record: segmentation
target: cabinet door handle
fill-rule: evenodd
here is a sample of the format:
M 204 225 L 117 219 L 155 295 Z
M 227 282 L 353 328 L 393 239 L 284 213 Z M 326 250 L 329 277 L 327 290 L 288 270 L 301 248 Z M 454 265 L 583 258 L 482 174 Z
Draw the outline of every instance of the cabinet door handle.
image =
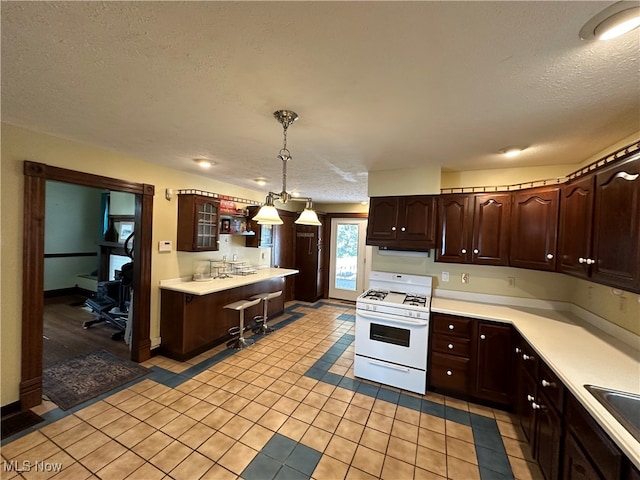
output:
M 467 250 L 463 248 L 461 251 L 462 254 L 466 254 L 467 252 Z
M 526 397 L 529 402 L 533 402 L 535 399 L 532 395 L 528 394 L 527 397 Z
M 541 385 L 546 388 L 549 387 L 555 388 L 556 386 L 555 382 L 551 382 L 544 379 L 541 381 Z
M 523 354 L 522 357 L 524 361 L 533 360 L 534 358 L 535 357 L 525 354 Z
M 587 258 L 586 261 L 587 264 L 590 265 L 594 264 L 596 263 L 594 259 Z
M 448 327 L 450 330 L 454 330 L 455 326 L 453 324 L 449 324 Z
M 543 411 L 547 409 L 543 406 L 545 405 L 538 404 L 534 402 L 532 402 L 532 405 L 531 405 L 534 410 L 539 410 Z
M 515 353 L 519 354 L 520 352 L 521 354 L 521 349 L 519 347 L 515 347 Z
M 481 333 L 480 338 L 482 340 L 486 339 L 486 337 L 483 333 L 482 335 Z
M 452 376 L 452 372 L 451 370 L 447 370 L 446 373 L 448 376 Z
M 473 252 L 474 254 L 478 254 L 479 252 L 479 250 L 478 249 L 474 249 Z
M 450 343 L 449 345 L 448 343 L 448 349 L 453 350 L 454 346 L 454 345 Z
M 554 255 L 550 253 L 549 252 L 546 256 L 547 259 L 550 260 L 554 258 Z
M 586 263 L 587 260 L 584 258 L 580 257 L 578 260 L 579 263 L 581 264 Z
M 405 227 L 401 227 L 401 231 L 403 232 L 407 229 Z

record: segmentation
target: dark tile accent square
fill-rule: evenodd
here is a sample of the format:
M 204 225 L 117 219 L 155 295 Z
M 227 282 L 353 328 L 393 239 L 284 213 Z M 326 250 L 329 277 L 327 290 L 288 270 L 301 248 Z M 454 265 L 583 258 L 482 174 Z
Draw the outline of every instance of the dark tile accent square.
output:
M 312 378 L 317 380 L 321 380 L 327 373 L 327 371 L 323 369 L 318 367 L 312 366 L 307 371 L 305 375 Z
M 400 393 L 381 387 L 378 393 L 377 398 L 391 403 L 397 404 L 400 397 Z
M 497 472 L 491 470 L 484 467 L 479 467 L 480 475 L 481 480 L 514 480 L 513 474 L 501 474 Z
M 284 463 L 298 443 L 276 432 L 263 448 L 260 454 L 264 454 L 274 459 Z
M 484 469 L 489 470 L 495 474 L 503 475 L 506 478 L 513 478 L 510 464 L 507 456 L 504 450 L 500 452 L 476 445 L 476 453 L 479 467 Z M 496 476 L 487 478 L 496 478 Z
M 469 412 L 463 411 L 459 409 L 453 407 L 445 406 L 445 417 L 447 420 L 451 420 L 464 425 L 471 426 L 471 422 Z
M 479 429 L 474 427 L 473 429 L 474 443 L 479 446 L 490 449 L 495 451 L 504 453 L 505 451 L 504 445 L 501 436 L 498 431 L 494 431 L 483 429 Z
M 302 473 L 284 464 L 275 478 L 275 480 L 309 480 L 309 476 Z
M 323 382 L 336 386 L 339 384 L 343 377 L 343 376 L 335 374 L 331 372 L 327 372 L 320 380 Z
M 313 473 L 322 455 L 323 454 L 303 444 L 299 443 L 298 444 L 290 455 L 286 460 L 285 465 L 309 476 Z
M 361 382 L 357 389 L 357 392 L 371 397 L 376 397 L 380 389 L 378 386 L 362 382 Z
M 421 399 L 417 397 L 412 396 L 405 394 L 400 394 L 398 405 L 399 405 L 419 411 L 421 411 Z
M 338 386 L 354 391 L 356 391 L 359 385 L 360 385 L 360 381 L 346 377 L 342 377 L 344 378 L 339 382 Z
M 480 429 L 492 431 L 496 433 L 499 433 L 497 425 L 495 419 L 472 413 L 469 414 L 472 426 L 475 430 L 476 428 Z
M 424 413 L 435 416 L 441 418 L 445 418 L 445 406 L 442 404 L 434 402 L 427 400 L 422 400 L 421 405 L 421 411 Z
M 244 470 L 240 476 L 245 480 L 272 480 L 278 473 L 282 466 L 282 462 L 278 461 L 261 453 L 256 456 Z

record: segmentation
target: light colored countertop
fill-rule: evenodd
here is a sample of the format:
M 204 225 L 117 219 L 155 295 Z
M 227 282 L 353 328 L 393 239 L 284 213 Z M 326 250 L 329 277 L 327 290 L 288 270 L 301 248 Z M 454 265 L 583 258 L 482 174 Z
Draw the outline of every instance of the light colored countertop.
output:
M 263 269 L 258 269 L 255 273 L 246 275 L 235 275 L 225 278 L 210 279 L 206 281 L 194 281 L 189 277 L 164 280 L 160 280 L 160 288 L 195 295 L 205 295 L 248 285 L 275 278 L 282 277 L 299 273 L 299 270 L 279 268 L 265 268 Z
M 584 387 L 585 383 L 640 395 L 640 339 L 633 335 L 625 335 L 626 342 L 597 328 L 571 312 L 518 306 L 499 305 L 433 297 L 431 311 L 435 312 L 509 323 L 513 324 L 544 361 L 558 376 L 569 390 L 635 465 L 640 469 L 640 444 Z

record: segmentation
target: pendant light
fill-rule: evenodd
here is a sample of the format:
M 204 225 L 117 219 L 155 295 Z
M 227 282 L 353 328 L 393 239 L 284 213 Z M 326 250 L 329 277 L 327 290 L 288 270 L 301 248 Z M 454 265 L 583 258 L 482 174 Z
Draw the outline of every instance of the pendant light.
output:
M 303 211 L 295 222 L 296 224 L 311 225 L 321 225 L 316 213 L 313 209 L 312 204 L 312 199 L 308 197 L 299 197 L 293 198 L 286 190 L 286 185 L 287 163 L 292 158 L 287 146 L 287 131 L 289 126 L 299 118 L 297 113 L 290 110 L 278 110 L 274 112 L 274 117 L 283 125 L 283 146 L 278 155 L 283 164 L 282 185 L 281 193 L 269 192 L 266 198 L 265 205 L 261 207 L 257 214 L 253 218 L 258 224 L 267 225 L 279 225 L 283 223 L 274 205 L 275 199 L 285 204 L 289 201 L 302 201 L 306 202 L 305 207 Z

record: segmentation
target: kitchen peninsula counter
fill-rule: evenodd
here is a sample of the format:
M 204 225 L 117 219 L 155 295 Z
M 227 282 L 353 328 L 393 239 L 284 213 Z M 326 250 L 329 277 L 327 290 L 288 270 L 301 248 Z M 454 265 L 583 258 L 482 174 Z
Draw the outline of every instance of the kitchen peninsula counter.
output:
M 214 278 L 203 281 L 194 281 L 189 277 L 178 278 L 160 281 L 160 288 L 195 295 L 205 295 L 239 287 L 276 278 L 283 277 L 299 273 L 299 270 L 279 268 L 264 268 L 258 270 L 254 273 L 243 275 L 232 275 L 226 278 Z
M 635 335 L 605 322 L 601 326 L 606 329 L 611 329 L 615 336 L 604 331 L 571 312 L 547 309 L 484 303 L 437 297 L 433 297 L 430 311 L 440 313 L 500 322 L 511 323 L 561 380 L 573 395 L 636 466 L 640 469 L 640 444 L 583 386 L 589 384 L 640 395 L 640 339 Z M 592 318 L 592 323 L 605 320 Z
M 239 326 L 239 311 L 224 309 L 225 305 L 259 294 L 284 290 L 286 276 L 297 274 L 298 270 L 277 268 L 266 268 L 247 275 L 236 275 L 204 281 L 192 281 L 189 277 L 160 281 L 161 295 L 160 330 L 161 336 L 160 352 L 164 355 L 177 360 L 184 361 L 230 339 L 229 328 Z M 284 312 L 284 294 L 269 301 L 268 314 L 269 319 L 273 319 Z M 262 315 L 264 305 L 260 303 L 245 310 L 245 319 L 246 325 L 255 315 Z

